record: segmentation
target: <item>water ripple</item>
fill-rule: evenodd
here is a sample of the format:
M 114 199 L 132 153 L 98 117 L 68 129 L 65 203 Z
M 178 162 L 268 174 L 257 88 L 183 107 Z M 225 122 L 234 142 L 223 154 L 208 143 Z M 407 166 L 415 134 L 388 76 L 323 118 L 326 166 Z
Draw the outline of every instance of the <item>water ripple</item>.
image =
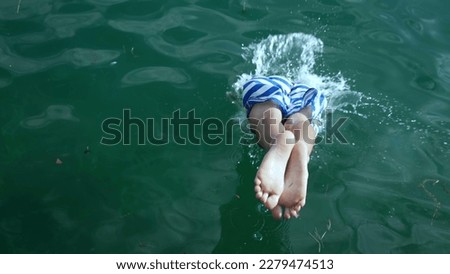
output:
M 20 123 L 22 127 L 30 129 L 37 129 L 45 127 L 54 122 L 58 120 L 62 120 L 75 122 L 79 122 L 80 120 L 72 114 L 73 107 L 69 105 L 50 105 L 41 115 L 32 116 L 25 119 Z
M 0 20 L 15 20 L 20 19 L 31 18 L 37 15 L 44 15 L 49 13 L 52 9 L 53 3 L 55 1 L 46 0 L 23 1 L 18 9 L 18 1 L 14 0 L 5 1 L 3 0 L 0 4 Z
M 62 60 L 66 60 L 70 62 L 77 67 L 84 67 L 97 65 L 106 64 L 114 60 L 120 56 L 120 52 L 115 50 L 98 50 L 78 48 L 74 48 L 67 51 L 62 55 Z M 59 62 L 56 58 L 55 63 Z
M 9 71 L 19 75 L 23 75 L 30 74 L 45 70 L 58 65 L 69 63 L 73 64 L 76 67 L 83 67 L 99 65 L 109 63 L 120 56 L 120 51 L 110 50 L 99 50 L 79 48 L 74 48 L 66 50 L 64 53 L 58 55 L 40 59 L 26 58 L 11 52 L 8 48 L 4 49 L 0 48 L 0 66 Z
M 87 0 L 87 2 L 98 5 L 103 6 L 110 6 L 126 2 L 129 0 Z
M 43 70 L 48 66 L 45 62 L 40 62 L 36 60 L 33 60 L 21 57 L 10 52 L 8 48 L 0 48 L 0 67 L 1 67 L 11 72 L 18 74 L 27 74 L 32 73 Z
M 376 41 L 384 42 L 396 44 L 402 44 L 404 43 L 404 39 L 399 35 L 395 33 L 387 31 L 379 30 L 374 30 L 365 33 L 368 35 L 370 39 L 372 39 Z
M 183 70 L 178 68 L 162 67 L 147 67 L 143 68 L 139 68 L 127 73 L 121 80 L 123 86 L 126 87 L 145 84 L 153 82 L 166 82 L 179 85 L 189 83 L 190 79 L 189 75 Z
M 439 81 L 440 80 L 446 83 L 445 84 L 450 86 L 450 54 L 441 54 L 441 55 L 437 57 L 437 62 L 436 60 L 437 66 L 437 73 L 439 77 Z
M 12 76 L 8 71 L 4 69 L 0 69 L 0 88 L 3 88 L 11 84 L 13 80 L 12 81 Z
M 69 37 L 74 36 L 77 30 L 89 26 L 97 25 L 101 22 L 102 16 L 99 12 L 92 12 L 90 13 L 73 14 L 55 15 L 50 15 L 45 19 L 45 23 L 51 28 L 55 29 L 56 35 L 60 38 L 65 38 Z
M 407 238 L 393 231 L 387 227 L 383 225 L 377 224 L 366 224 L 358 227 L 357 232 L 357 244 L 359 252 L 366 253 L 390 253 L 394 249 L 402 245 L 404 245 L 407 240 Z M 373 239 L 377 239 L 377 241 L 373 241 Z
M 206 33 L 190 28 L 188 28 L 184 26 L 178 26 L 164 31 L 162 35 L 164 39 L 167 43 L 178 45 L 185 45 L 190 44 L 203 37 L 207 35 Z
M 216 54 L 218 49 L 223 52 L 230 52 L 238 57 L 240 54 L 240 45 L 228 40 L 217 43 L 217 35 L 213 34 L 218 29 L 226 30 L 226 32 L 221 34 L 222 37 L 228 33 L 234 34 L 233 32 L 239 23 L 236 19 L 210 9 L 185 7 L 171 8 L 163 17 L 153 20 L 149 24 L 148 20 L 110 20 L 108 23 L 111 27 L 121 31 L 135 33 L 143 36 L 149 46 L 160 53 L 170 56 L 175 56 L 184 61 L 190 61 L 207 55 Z M 243 32 L 246 28 L 238 30 Z M 210 23 L 204 24 L 205 21 Z

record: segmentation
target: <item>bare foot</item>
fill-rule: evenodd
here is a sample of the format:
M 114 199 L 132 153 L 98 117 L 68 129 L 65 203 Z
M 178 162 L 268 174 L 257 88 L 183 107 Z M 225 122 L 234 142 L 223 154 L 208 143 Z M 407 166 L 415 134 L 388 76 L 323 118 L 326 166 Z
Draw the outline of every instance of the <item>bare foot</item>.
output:
M 309 161 L 309 156 L 314 146 L 315 132 L 308 119 L 311 115 L 310 108 L 305 108 L 289 117 L 284 125 L 286 129 L 293 132 L 297 141 L 291 153 L 291 155 L 287 165 L 285 176 L 285 183 L 282 195 L 280 196 L 279 203 L 276 210 L 272 211 L 274 218 L 281 218 L 281 214 L 287 219 L 294 217 L 298 217 L 298 213 L 302 207 L 304 207 L 306 200 L 308 177 L 308 170 L 307 166 Z M 284 208 L 284 214 L 280 213 L 283 206 Z
M 291 156 L 288 162 L 285 177 L 285 183 L 284 188 L 279 200 L 279 205 L 285 207 L 284 214 L 284 218 L 289 219 L 292 217 L 298 217 L 298 211 L 305 206 L 307 189 L 308 174 L 307 165 L 309 157 L 306 154 L 307 148 L 304 143 L 300 142 L 294 146 Z
M 286 131 L 277 135 L 275 141 L 266 154 L 255 177 L 255 187 L 256 197 L 270 210 L 274 209 L 278 202 L 283 191 L 286 167 L 294 145 L 294 137 L 293 133 L 289 131 Z

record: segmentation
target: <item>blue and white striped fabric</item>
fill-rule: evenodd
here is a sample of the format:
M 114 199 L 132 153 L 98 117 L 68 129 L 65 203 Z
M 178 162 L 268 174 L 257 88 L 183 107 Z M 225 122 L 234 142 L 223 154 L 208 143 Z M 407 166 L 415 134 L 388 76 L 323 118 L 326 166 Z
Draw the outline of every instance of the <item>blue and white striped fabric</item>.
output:
M 280 108 L 284 116 L 287 115 L 288 107 L 290 104 L 290 99 L 287 95 L 291 92 L 292 83 L 284 77 L 274 76 L 268 77 L 257 77 L 253 78 L 244 84 L 243 89 L 243 104 L 249 113 L 253 106 L 258 103 L 262 103 L 268 101 L 272 101 L 277 104 Z
M 289 96 L 291 101 L 291 105 L 289 106 L 287 114 L 288 116 L 299 111 L 307 106 L 311 106 L 312 119 L 318 119 L 326 106 L 326 102 L 324 94 L 319 92 L 316 88 L 312 88 L 302 84 L 299 84 L 292 87 Z
M 321 112 L 326 108 L 326 100 L 324 95 L 316 89 L 302 84 L 294 84 L 289 80 L 280 76 L 259 76 L 251 79 L 243 85 L 243 104 L 249 114 L 254 105 L 268 101 L 272 101 L 277 104 L 280 108 L 284 118 L 286 118 L 295 113 L 308 106 L 311 106 L 312 114 L 312 119 L 319 119 Z

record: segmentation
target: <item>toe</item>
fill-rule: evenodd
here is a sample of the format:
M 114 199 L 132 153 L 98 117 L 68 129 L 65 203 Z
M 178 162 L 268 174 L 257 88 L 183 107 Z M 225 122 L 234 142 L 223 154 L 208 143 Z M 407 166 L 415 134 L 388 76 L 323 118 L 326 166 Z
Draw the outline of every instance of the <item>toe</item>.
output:
M 294 209 L 289 209 L 290 213 L 292 217 L 298 218 L 299 214 L 298 216 L 298 211 Z
M 279 205 L 278 205 L 273 208 L 272 213 L 274 219 L 281 219 L 282 215 L 282 207 Z
M 269 209 L 271 210 L 277 206 L 279 199 L 280 195 L 272 195 L 268 197 L 266 203 L 265 201 L 265 206 Z
M 269 196 L 268 193 L 263 193 L 262 197 L 260 198 L 261 202 L 266 203 L 268 199 Z M 273 208 L 268 208 L 271 209 Z
M 255 185 L 261 185 L 262 182 L 259 177 L 259 173 L 258 172 L 254 180 Z
M 262 190 L 260 186 L 261 185 L 255 185 L 254 189 L 256 193 L 261 192 L 262 192 Z

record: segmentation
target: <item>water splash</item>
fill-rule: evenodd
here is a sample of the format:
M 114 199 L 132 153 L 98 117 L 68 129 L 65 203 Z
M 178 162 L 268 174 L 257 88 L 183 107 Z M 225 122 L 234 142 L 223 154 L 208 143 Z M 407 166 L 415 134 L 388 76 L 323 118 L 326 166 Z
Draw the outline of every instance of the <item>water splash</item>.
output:
M 330 100 L 343 94 L 350 94 L 358 101 L 361 97 L 360 93 L 351 91 L 346 79 L 339 73 L 332 75 L 321 75 L 317 70 L 316 65 L 316 61 L 323 52 L 323 42 L 319 39 L 310 34 L 298 33 L 293 33 L 284 35 L 272 35 L 261 41 L 243 47 L 243 58 L 251 62 L 255 67 L 255 71 L 248 73 L 244 73 L 239 76 L 237 81 L 233 84 L 234 94 L 237 98 L 242 98 L 242 85 L 252 77 L 258 75 L 281 75 L 289 78 L 295 82 L 303 83 L 321 90 Z M 343 101 L 339 101 L 340 106 Z M 350 103 L 347 99 L 346 104 Z
M 258 231 L 256 232 L 252 235 L 252 237 L 254 240 L 259 242 L 263 240 L 264 238 L 261 232 Z

